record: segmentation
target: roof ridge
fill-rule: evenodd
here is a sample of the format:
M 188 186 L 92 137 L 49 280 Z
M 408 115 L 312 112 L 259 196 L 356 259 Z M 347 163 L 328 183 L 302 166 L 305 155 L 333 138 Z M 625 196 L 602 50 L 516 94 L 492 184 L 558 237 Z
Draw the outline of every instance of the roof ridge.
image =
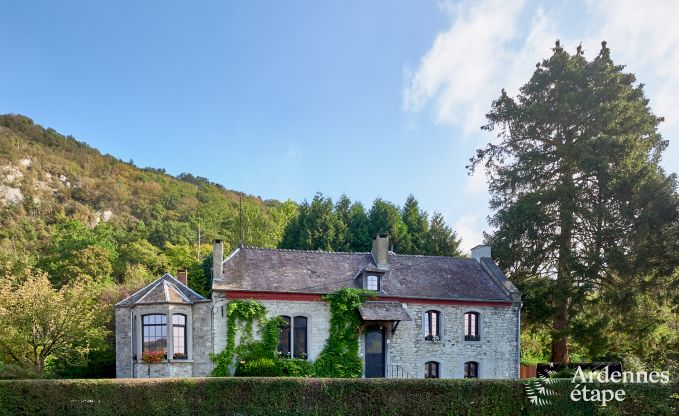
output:
M 370 254 L 370 252 L 356 252 L 336 251 L 314 250 L 291 249 L 283 248 L 276 248 L 262 247 L 250 246 L 244 245 L 242 248 L 250 250 L 272 251 L 289 252 L 312 253 L 339 254 L 344 255 Z
M 403 257 L 407 257 L 430 258 L 441 258 L 448 259 L 469 260 L 474 260 L 471 258 L 459 256 L 454 256 L 434 255 L 412 254 L 401 254 L 390 251 L 389 254 L 391 254 L 395 256 Z

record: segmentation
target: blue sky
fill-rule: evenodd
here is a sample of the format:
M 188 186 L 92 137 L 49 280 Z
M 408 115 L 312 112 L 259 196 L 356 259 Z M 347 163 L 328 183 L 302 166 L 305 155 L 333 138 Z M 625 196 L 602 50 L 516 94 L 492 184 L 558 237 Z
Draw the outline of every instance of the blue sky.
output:
M 469 178 L 464 167 L 476 149 L 494 138 L 478 130 L 492 101 L 504 86 L 512 93 L 528 79 L 538 59 L 547 57 L 556 37 L 573 50 L 581 41 L 589 57 L 598 51 L 600 40 L 607 39 L 615 60 L 626 65 L 646 85 L 653 110 L 667 119 L 660 130 L 671 143 L 663 161 L 668 171 L 679 172 L 679 111 L 679 27 L 674 21 L 679 14 L 677 2 L 650 1 L 641 9 L 631 0 L 591 2 L 482 0 L 470 2 L 434 1 L 192 1 L 90 2 L 68 1 L 3 2 L 0 6 L 0 37 L 4 40 L 0 73 L 0 113 L 20 113 L 108 153 L 141 166 L 164 167 L 171 175 L 189 171 L 234 189 L 266 198 L 308 200 L 318 191 L 335 198 L 344 193 L 369 205 L 377 195 L 399 204 L 412 192 L 427 211 L 441 211 L 462 237 L 466 249 L 480 242 L 486 223 L 488 197 L 482 172 Z

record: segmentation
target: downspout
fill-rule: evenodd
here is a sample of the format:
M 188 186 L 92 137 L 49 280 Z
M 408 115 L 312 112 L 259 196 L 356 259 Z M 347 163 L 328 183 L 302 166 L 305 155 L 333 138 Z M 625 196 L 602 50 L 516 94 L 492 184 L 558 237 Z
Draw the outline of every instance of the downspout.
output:
M 132 378 L 135 378 L 135 362 L 134 358 L 135 352 L 135 343 L 136 327 L 134 319 L 134 306 L 130 310 L 130 315 L 131 331 L 132 331 L 131 338 L 131 357 L 130 355 L 131 361 L 131 370 Z
M 521 331 L 521 310 L 524 302 L 520 302 L 519 305 L 517 312 L 517 379 L 521 378 L 520 377 L 521 361 L 520 355 L 521 349 L 520 335 Z

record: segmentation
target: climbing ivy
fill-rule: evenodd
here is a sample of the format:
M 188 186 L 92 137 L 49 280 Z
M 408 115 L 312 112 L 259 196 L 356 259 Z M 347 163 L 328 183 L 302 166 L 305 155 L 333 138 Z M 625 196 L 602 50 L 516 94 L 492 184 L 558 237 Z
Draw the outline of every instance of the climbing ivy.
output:
M 329 337 L 324 348 L 315 363 L 315 376 L 320 377 L 349 378 L 361 377 L 363 364 L 359 355 L 358 338 L 362 325 L 358 309 L 368 297 L 374 296 L 374 292 L 358 289 L 344 288 L 323 297 L 330 305 L 331 316 L 330 321 Z
M 227 376 L 230 374 L 229 367 L 233 364 L 234 358 L 238 353 L 243 351 L 247 345 L 253 343 L 253 327 L 255 320 L 266 326 L 266 308 L 258 302 L 251 300 L 233 300 L 228 303 L 227 308 L 227 344 L 224 350 L 212 358 L 216 364 L 213 374 L 215 376 Z M 236 346 L 236 336 L 240 331 L 240 342 L 238 348 Z

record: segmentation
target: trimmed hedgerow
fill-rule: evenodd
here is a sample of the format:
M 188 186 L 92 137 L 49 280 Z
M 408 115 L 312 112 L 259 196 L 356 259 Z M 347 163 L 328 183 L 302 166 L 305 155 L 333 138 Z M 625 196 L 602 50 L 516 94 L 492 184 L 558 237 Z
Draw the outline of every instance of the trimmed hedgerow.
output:
M 281 415 L 425 415 L 429 416 L 446 415 L 662 415 L 676 414 L 678 401 L 670 396 L 677 391 L 677 384 L 655 385 L 624 385 L 628 397 L 623 403 L 612 403 L 605 407 L 577 405 L 567 401 L 544 406 L 536 406 L 528 403 L 523 383 L 518 381 L 478 380 L 430 380 L 267 378 L 196 378 L 190 379 L 114 380 L 22 380 L 0 381 L 0 415 L 80 415 L 107 416 L 141 414 L 146 416 L 165 415 Z

